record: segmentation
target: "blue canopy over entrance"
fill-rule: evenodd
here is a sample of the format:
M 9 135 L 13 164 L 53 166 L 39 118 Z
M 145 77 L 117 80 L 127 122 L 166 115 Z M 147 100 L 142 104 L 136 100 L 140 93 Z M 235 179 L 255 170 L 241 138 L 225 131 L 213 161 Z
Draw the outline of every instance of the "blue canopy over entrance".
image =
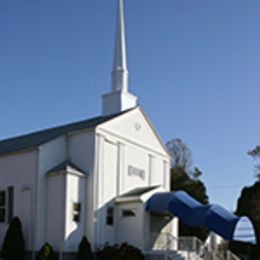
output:
M 228 211 L 222 207 L 217 205 L 203 205 L 183 191 L 177 191 L 175 192 L 165 192 L 155 193 L 148 201 L 146 207 L 146 211 L 153 212 L 168 212 L 177 216 L 181 219 L 184 224 L 191 226 L 201 226 L 206 227 L 210 230 L 221 236 L 227 240 L 237 240 L 252 243 L 256 243 L 255 233 L 251 221 L 246 217 L 239 217 Z

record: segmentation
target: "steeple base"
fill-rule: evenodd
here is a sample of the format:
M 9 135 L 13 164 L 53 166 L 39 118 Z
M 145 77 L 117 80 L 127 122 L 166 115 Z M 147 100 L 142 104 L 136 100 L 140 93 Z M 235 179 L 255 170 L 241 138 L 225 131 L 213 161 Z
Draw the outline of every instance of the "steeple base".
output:
M 105 94 L 102 97 L 102 102 L 103 102 L 102 106 L 103 114 L 104 116 L 122 112 L 123 111 L 133 108 L 137 106 L 137 97 L 133 95 L 128 92 L 120 90 Z

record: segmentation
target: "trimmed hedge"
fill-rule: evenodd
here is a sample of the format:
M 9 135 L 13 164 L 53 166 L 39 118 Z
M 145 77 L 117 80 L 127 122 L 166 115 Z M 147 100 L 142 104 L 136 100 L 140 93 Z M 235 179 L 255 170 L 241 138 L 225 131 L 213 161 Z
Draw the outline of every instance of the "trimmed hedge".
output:
M 22 225 L 19 218 L 18 217 L 14 217 L 11 221 L 10 223 L 3 242 L 2 247 L 2 251 L 1 256 L 6 260 L 22 260 L 24 259 L 25 251 L 25 246 L 23 234 L 22 229 Z
M 57 254 L 54 251 L 50 244 L 46 243 L 45 243 L 37 254 L 36 256 L 36 260 L 57 260 L 58 258 Z
M 85 236 L 84 236 L 81 241 L 79 245 L 78 253 L 77 254 L 77 260 L 94 260 L 94 256 L 92 252 L 90 243 L 89 242 Z

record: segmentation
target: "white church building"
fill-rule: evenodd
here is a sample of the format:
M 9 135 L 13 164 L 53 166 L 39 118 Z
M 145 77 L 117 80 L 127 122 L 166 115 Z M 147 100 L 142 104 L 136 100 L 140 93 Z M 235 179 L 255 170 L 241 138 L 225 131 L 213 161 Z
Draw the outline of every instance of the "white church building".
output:
M 203 259 L 198 257 L 199 249 L 197 241 L 193 240 L 195 247 L 189 248 L 189 243 L 183 247 L 183 240 L 178 238 L 178 216 L 185 224 L 193 226 L 199 225 L 205 227 L 226 239 L 255 243 L 255 235 L 251 221 L 246 217 L 238 217 L 217 205 L 203 205 L 183 192 L 170 192 L 170 156 L 151 123 L 137 101 L 137 97 L 128 92 L 128 77 L 123 9 L 123 0 L 118 0 L 118 12 L 111 91 L 102 96 L 102 115 L 97 117 L 0 141 L 0 244 L 2 242 L 10 220 L 17 215 L 22 222 L 27 252 L 37 252 L 45 242 L 51 244 L 55 251 L 60 252 L 60 259 L 76 252 L 83 236 L 87 237 L 94 249 L 101 248 L 107 243 L 111 245 L 126 242 L 137 247 L 145 253 L 166 250 L 168 259 L 177 259 L 174 250 L 179 249 L 178 253 L 188 252 L 186 259 Z M 166 259 L 157 257 L 149 259 Z M 190 252 L 197 255 L 191 256 Z
M 149 247 L 151 233 L 169 232 L 177 237 L 178 223 L 177 218 L 160 217 L 145 211 L 145 203 L 153 194 L 159 191 L 168 191 L 170 183 L 170 158 L 156 131 L 142 109 L 137 103 L 137 98 L 128 91 L 128 79 L 123 10 L 123 1 L 119 0 L 113 71 L 112 76 L 112 87 L 110 92 L 102 96 L 103 108 L 102 115 L 87 120 L 40 131 L 29 134 L 0 141 L 0 242 L 1 244 L 9 222 L 14 216 L 18 216 L 22 222 L 27 251 L 38 251 L 45 242 L 51 244 L 56 251 L 68 253 L 75 252 L 82 237 L 86 236 L 94 248 L 102 247 L 106 243 L 113 244 L 125 242 L 134 245 L 144 251 Z

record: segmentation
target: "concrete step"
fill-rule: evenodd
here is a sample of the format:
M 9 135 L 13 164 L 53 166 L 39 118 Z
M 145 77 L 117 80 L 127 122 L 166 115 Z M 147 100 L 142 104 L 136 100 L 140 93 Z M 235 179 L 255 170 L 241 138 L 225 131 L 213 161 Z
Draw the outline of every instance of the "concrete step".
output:
M 167 259 L 170 260 L 185 260 L 185 257 L 184 257 L 176 251 L 170 251 L 167 256 Z

